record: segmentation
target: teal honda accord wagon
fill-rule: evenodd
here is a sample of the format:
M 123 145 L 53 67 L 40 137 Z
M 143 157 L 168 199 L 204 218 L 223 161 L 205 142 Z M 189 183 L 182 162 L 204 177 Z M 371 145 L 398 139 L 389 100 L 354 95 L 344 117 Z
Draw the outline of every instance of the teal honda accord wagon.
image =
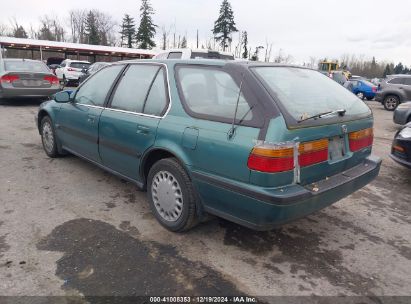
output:
M 134 183 L 141 189 L 147 191 L 149 204 L 156 218 L 163 226 L 172 231 L 186 231 L 211 214 L 257 230 L 266 230 L 313 213 L 334 203 L 371 182 L 379 174 L 381 159 L 371 155 L 373 139 L 373 116 L 367 105 L 334 81 L 314 70 L 294 66 L 211 60 L 149 60 L 120 62 L 104 68 L 89 78 L 75 91 L 57 93 L 54 99 L 41 105 L 36 119 L 46 155 L 54 158 L 69 152 Z

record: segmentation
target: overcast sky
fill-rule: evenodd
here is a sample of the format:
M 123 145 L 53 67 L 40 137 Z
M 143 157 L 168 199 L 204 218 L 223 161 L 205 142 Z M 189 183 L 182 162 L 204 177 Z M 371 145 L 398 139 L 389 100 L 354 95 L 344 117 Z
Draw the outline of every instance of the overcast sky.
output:
M 287 54 L 292 55 L 296 63 L 308 62 L 310 57 L 323 58 L 339 58 L 343 54 L 354 54 L 369 57 L 376 56 L 377 60 L 400 61 L 407 65 L 411 65 L 411 0 L 255 0 L 251 1 L 239 0 L 230 0 L 234 11 L 236 24 L 239 30 L 247 30 L 251 46 L 265 45 L 266 40 L 273 45 L 273 53 L 281 49 Z M 14 16 L 22 25 L 38 27 L 38 18 L 45 14 L 55 14 L 67 25 L 68 10 L 76 8 L 96 8 L 110 14 L 119 24 L 124 12 L 138 18 L 140 1 L 136 0 L 109 1 L 103 0 L 73 0 L 67 1 L 45 0 L 38 1 L 26 0 L 16 0 L 12 1 L 2 1 L 0 13 L 0 23 L 8 25 Z M 175 23 L 179 34 L 188 34 L 189 42 L 194 42 L 197 28 L 203 41 L 210 36 L 213 23 L 217 17 L 222 0 L 150 0 L 156 12 L 154 20 L 158 26 L 170 26 Z M 161 40 L 158 34 L 157 41 Z

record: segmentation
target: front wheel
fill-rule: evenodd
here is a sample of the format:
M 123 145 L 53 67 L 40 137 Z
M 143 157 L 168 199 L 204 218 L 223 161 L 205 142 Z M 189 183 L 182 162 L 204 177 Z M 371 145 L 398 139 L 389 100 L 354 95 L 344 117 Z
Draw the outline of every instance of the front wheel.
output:
M 392 95 L 388 95 L 384 100 L 383 104 L 385 109 L 389 111 L 393 111 L 397 108 L 400 103 L 400 99 L 396 96 Z
M 56 139 L 53 125 L 51 120 L 50 117 L 46 116 L 42 119 L 41 124 L 41 136 L 42 140 L 43 148 L 45 152 L 49 157 L 54 158 L 60 156 L 60 155 L 58 151 Z
M 147 191 L 151 209 L 159 223 L 169 230 L 175 232 L 181 232 L 186 231 L 195 226 L 198 222 L 196 211 L 196 200 L 197 196 L 190 179 L 187 173 L 175 158 L 167 158 L 159 161 L 152 166 L 148 175 Z

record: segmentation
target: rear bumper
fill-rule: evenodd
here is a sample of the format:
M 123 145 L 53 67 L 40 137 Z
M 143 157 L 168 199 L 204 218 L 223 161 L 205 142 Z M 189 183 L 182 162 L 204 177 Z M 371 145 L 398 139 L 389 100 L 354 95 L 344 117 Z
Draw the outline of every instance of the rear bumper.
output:
M 406 124 L 408 119 L 411 114 L 411 111 L 408 109 L 399 109 L 397 108 L 394 112 L 393 119 L 394 123 L 401 125 L 405 125 Z
M 408 161 L 395 156 L 396 155 L 390 154 L 390 158 L 392 159 L 399 164 L 409 169 L 411 169 L 411 162 Z
M 29 97 L 47 97 L 52 95 L 60 91 L 60 88 L 56 87 L 58 88 L 4 88 L 0 90 L 0 98 L 10 98 Z
M 269 230 L 296 219 L 303 217 L 320 210 L 338 201 L 365 186 L 378 176 L 381 165 L 381 158 L 370 156 L 361 164 L 346 171 L 310 186 L 292 185 L 281 188 L 264 188 L 242 183 L 238 183 L 193 171 L 193 179 L 202 199 L 205 211 L 256 230 Z

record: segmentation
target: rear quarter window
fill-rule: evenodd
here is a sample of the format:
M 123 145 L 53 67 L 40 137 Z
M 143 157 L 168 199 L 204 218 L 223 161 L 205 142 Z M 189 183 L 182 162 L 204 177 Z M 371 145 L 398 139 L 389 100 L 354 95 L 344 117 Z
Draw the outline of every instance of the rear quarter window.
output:
M 403 78 L 394 78 L 390 80 L 387 82 L 390 84 L 403 84 Z
M 218 68 L 210 67 L 180 66 L 177 70 L 180 91 L 186 108 L 191 116 L 211 120 L 226 122 L 232 122 L 235 115 L 237 100 L 239 100 L 237 114 L 236 118 L 245 122 L 253 120 L 254 115 L 251 106 L 243 94 L 239 94 L 240 88 L 230 74 Z

